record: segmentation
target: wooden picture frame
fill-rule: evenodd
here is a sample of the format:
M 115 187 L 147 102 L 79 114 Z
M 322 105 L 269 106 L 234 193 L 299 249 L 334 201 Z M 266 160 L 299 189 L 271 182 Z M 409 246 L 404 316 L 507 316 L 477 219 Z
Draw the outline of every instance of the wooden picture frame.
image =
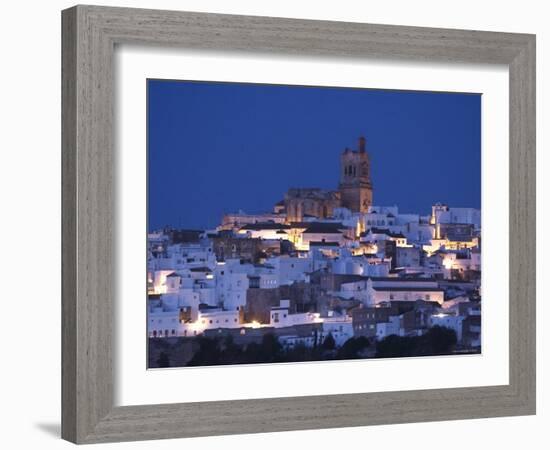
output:
M 535 39 L 534 35 L 351 23 L 88 6 L 76 6 L 62 12 L 62 209 L 62 438 L 77 443 L 87 443 L 358 426 L 367 425 L 535 414 Z M 209 402 L 114 407 L 113 383 L 114 239 L 114 215 L 113 62 L 114 45 L 127 43 L 200 49 L 232 50 L 358 58 L 384 58 L 428 61 L 503 64 L 509 67 L 510 105 L 510 174 L 509 385 L 495 386 Z

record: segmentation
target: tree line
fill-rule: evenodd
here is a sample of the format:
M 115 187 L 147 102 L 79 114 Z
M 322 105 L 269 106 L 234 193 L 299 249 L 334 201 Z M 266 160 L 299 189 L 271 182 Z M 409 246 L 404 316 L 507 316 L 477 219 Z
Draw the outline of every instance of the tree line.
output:
M 457 342 L 455 330 L 438 326 L 434 326 L 421 336 L 412 336 L 406 337 L 391 335 L 375 343 L 363 336 L 350 338 L 342 346 L 337 347 L 333 336 L 329 333 L 321 344 L 309 347 L 301 343 L 286 347 L 282 345 L 274 334 L 268 333 L 263 336 L 260 342 L 254 342 L 243 345 L 236 344 L 232 336 L 228 335 L 221 337 L 197 337 L 197 350 L 187 365 L 192 366 L 294 362 L 311 361 L 358 359 L 368 357 L 384 358 L 395 357 L 428 356 L 448 354 L 452 353 Z M 165 348 L 160 353 L 156 361 L 156 367 L 169 367 L 173 365 L 172 358 L 175 349 Z

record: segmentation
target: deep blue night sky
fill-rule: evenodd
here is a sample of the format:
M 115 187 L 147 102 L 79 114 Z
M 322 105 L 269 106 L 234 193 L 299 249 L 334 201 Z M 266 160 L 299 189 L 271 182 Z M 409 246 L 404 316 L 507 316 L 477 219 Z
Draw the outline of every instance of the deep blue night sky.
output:
M 336 190 L 339 176 L 339 156 L 345 146 L 356 149 L 358 136 L 365 135 L 371 160 L 374 205 L 398 205 L 401 212 L 429 213 L 432 204 L 439 201 L 458 207 L 481 207 L 481 95 L 315 87 L 302 87 L 247 84 L 148 80 L 148 147 L 149 151 L 148 200 L 149 230 L 167 225 L 186 228 L 216 227 L 224 213 L 242 210 L 249 212 L 271 211 L 273 204 L 281 199 L 289 187 L 318 187 Z

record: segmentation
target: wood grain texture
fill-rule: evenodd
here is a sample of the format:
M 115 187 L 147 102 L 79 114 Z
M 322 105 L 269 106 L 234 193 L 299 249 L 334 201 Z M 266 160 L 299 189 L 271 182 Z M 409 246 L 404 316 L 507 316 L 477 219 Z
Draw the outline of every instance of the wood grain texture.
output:
M 62 103 L 63 240 L 62 339 L 63 355 L 62 436 L 72 442 L 87 443 L 291 430 L 531 414 L 535 411 L 535 39 L 533 35 L 380 25 L 85 6 L 78 6 L 63 12 Z M 113 142 L 113 55 L 115 43 L 183 47 L 193 49 L 294 54 L 304 57 L 322 55 L 334 58 L 377 58 L 509 65 L 510 75 L 510 384 L 503 386 L 211 402 L 113 407 L 113 315 L 115 302 L 114 277 L 114 217 L 115 197 L 113 176 L 116 153 Z
M 62 15 L 62 35 L 64 36 L 62 44 L 62 300 L 62 436 L 72 441 L 76 440 L 76 424 L 75 420 L 77 408 L 76 395 L 76 365 L 77 357 L 76 342 L 76 312 L 77 306 L 76 273 L 77 262 L 76 249 L 76 149 L 76 103 L 77 99 L 76 90 L 76 63 L 77 59 L 76 44 L 76 9 L 71 9 Z

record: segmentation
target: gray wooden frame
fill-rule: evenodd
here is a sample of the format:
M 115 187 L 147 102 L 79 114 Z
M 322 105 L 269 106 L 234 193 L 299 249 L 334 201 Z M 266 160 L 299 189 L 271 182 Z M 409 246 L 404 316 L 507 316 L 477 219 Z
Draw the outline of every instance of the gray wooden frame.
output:
M 534 35 L 318 21 L 88 6 L 76 6 L 62 12 L 62 210 L 62 438 L 78 443 L 86 443 L 357 426 L 380 424 L 535 414 L 535 39 Z M 114 407 L 112 355 L 114 296 L 114 223 L 113 64 L 114 45 L 119 43 L 146 44 L 203 49 L 231 50 L 360 58 L 373 57 L 398 59 L 498 64 L 509 66 L 510 96 L 510 379 L 508 385 L 481 387 L 249 400 Z

